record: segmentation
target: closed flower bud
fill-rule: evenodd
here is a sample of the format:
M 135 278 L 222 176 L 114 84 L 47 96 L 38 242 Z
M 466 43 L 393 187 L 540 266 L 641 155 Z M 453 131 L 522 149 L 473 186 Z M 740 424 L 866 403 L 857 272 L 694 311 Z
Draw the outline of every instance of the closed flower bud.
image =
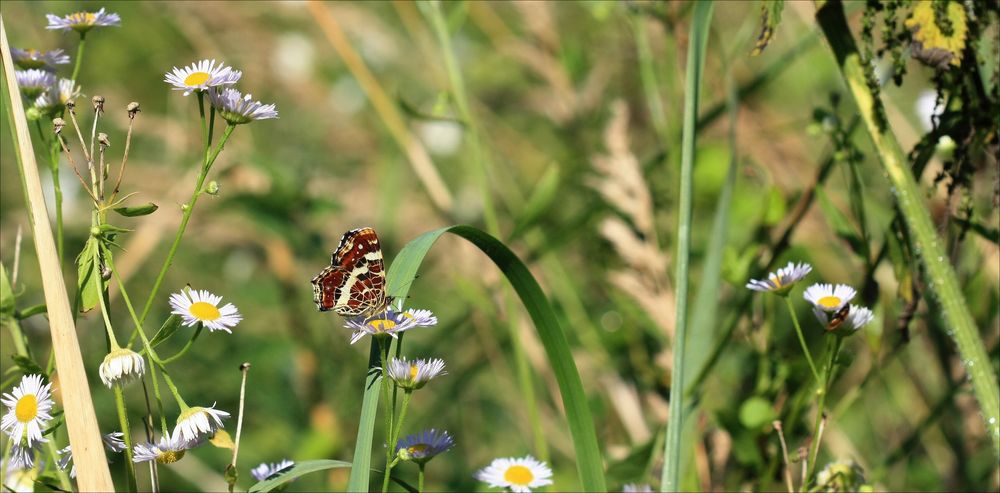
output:
M 213 180 L 208 183 L 205 192 L 213 196 L 218 194 L 220 187 L 217 181 Z
M 140 112 L 140 106 L 138 102 L 131 102 L 127 105 L 126 109 L 130 118 L 134 118 L 136 113 Z
M 99 95 L 94 95 L 92 101 L 95 111 L 99 112 L 103 112 L 104 108 L 105 98 Z

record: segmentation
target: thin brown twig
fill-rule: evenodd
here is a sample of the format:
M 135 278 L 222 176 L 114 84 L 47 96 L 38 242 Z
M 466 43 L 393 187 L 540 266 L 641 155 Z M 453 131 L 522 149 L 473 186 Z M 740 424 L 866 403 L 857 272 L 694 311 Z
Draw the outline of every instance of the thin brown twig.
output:
M 794 488 L 786 442 L 783 433 L 781 420 L 776 420 L 771 422 L 778 434 L 781 446 L 784 465 L 784 474 L 788 490 L 789 493 L 794 493 Z
M 122 162 L 116 182 L 109 202 L 113 203 L 118 194 L 123 177 L 129 153 L 135 115 L 138 111 L 138 106 L 136 106 L 136 112 L 130 111 L 129 114 L 129 124 L 126 139 Z
M 75 162 L 64 140 L 61 135 L 56 135 L 68 159 L 75 174 L 79 179 L 84 190 L 86 190 L 88 194 L 94 200 L 95 204 L 99 204 L 99 200 L 94 194 L 79 171 Z

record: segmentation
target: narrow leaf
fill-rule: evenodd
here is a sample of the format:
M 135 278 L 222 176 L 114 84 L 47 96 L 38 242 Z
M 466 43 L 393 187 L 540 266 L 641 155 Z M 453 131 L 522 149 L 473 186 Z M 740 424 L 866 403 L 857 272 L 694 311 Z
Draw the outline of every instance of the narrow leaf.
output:
M 100 274 L 94 263 L 94 253 L 97 246 L 97 239 L 91 236 L 87 241 L 82 251 L 76 260 L 78 268 L 78 284 L 81 300 L 80 311 L 86 312 L 97 306 L 101 294 L 97 284 L 92 277 Z
M 4 266 L 0 263 L 0 320 L 8 320 L 13 317 L 15 308 L 14 295 Z
M 151 202 L 145 204 L 136 206 L 119 207 L 112 209 L 117 213 L 126 217 L 134 217 L 147 215 L 152 213 L 159 209 L 157 205 Z
M 150 342 L 150 345 L 154 347 L 167 339 L 175 333 L 180 328 L 182 320 L 180 316 L 172 313 L 164 322 L 161 327 L 154 336 Z

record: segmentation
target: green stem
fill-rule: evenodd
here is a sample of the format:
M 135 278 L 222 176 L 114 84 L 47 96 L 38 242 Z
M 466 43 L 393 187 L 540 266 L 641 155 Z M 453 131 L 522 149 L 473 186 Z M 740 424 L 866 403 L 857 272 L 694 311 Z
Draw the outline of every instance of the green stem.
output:
M 138 321 L 138 327 L 142 326 L 149 312 L 161 285 L 176 253 L 186 228 L 201 192 L 206 177 L 211 167 L 234 130 L 235 125 L 227 125 L 223 135 L 211 155 L 207 156 L 191 197 L 184 207 L 181 223 L 158 275 Z
M 393 385 L 392 380 L 387 376 L 388 362 L 388 354 L 391 344 L 391 340 L 386 336 L 381 335 L 377 337 L 380 349 L 382 380 L 381 385 L 385 403 L 386 433 L 387 444 L 386 445 L 386 467 L 383 481 L 382 492 L 387 492 L 391 469 L 392 452 L 388 442 L 391 437 L 393 428 L 393 417 L 394 403 L 390 396 L 390 386 Z
M 677 287 L 675 332 L 672 347 L 673 358 L 668 422 L 664 451 L 664 466 L 661 478 L 661 492 L 679 490 L 681 454 L 681 434 L 685 409 L 683 404 L 685 384 L 684 376 L 687 330 L 688 279 L 692 220 L 693 167 L 695 159 L 696 126 L 707 37 L 713 6 L 711 0 L 695 4 L 688 52 L 682 142 L 682 156 L 680 180 L 677 240 L 678 247 L 675 282 Z
M 418 487 L 417 489 L 418 493 L 424 493 L 425 467 L 426 463 L 422 462 L 418 464 L 419 473 L 418 471 Z
M 820 430 L 825 414 L 824 410 L 826 399 L 834 373 L 834 367 L 837 355 L 840 349 L 842 341 L 842 337 L 834 335 L 827 338 L 827 353 L 829 357 L 827 364 L 824 369 L 823 377 L 820 381 L 822 386 L 820 390 L 816 417 L 813 430 L 813 441 L 810 452 L 807 468 L 807 473 L 803 481 L 801 488 L 805 487 L 816 468 L 816 463 L 821 440 L 819 434 Z
M 198 323 L 198 325 L 192 336 L 182 349 L 177 353 L 169 357 L 155 360 L 160 364 L 163 365 L 173 362 L 185 354 L 192 346 L 202 332 L 204 327 L 202 323 Z
M 124 400 L 122 385 L 114 385 L 113 388 L 120 427 L 123 434 L 123 440 L 125 444 L 125 462 L 128 485 L 128 491 L 133 492 L 137 491 L 137 487 L 135 469 L 133 459 L 132 440 L 130 428 L 125 401 Z
M 162 371 L 164 380 L 174 397 L 180 408 L 181 414 L 189 408 L 189 407 L 180 395 L 179 391 L 170 377 L 168 373 L 163 365 L 158 365 L 161 371 Z
M 61 265 L 64 258 L 63 221 L 63 212 L 62 208 L 63 196 L 61 189 L 59 171 L 59 144 L 57 140 L 51 140 L 47 139 L 40 120 L 35 120 L 36 130 L 44 146 L 48 148 L 49 152 L 48 158 L 52 180 L 55 203 L 56 223 L 56 241 L 58 256 Z
M 69 475 L 69 471 L 54 467 L 57 476 L 62 487 L 67 491 L 72 491 L 73 484 Z M 58 464 L 59 456 L 57 446 L 53 440 L 49 440 L 46 444 L 46 448 L 48 452 L 53 464 Z M 8 441 L 8 452 L 13 441 Z M 6 465 L 10 463 L 5 460 Z M 2 489 L 7 490 L 6 486 Z
M 75 87 L 79 71 L 82 65 L 83 56 L 85 48 L 85 40 L 86 32 L 80 32 L 80 41 L 78 45 L 76 58 L 74 62 L 74 66 L 71 77 L 72 82 L 74 87 Z
M 805 340 L 804 335 L 799 322 L 794 308 L 787 294 L 782 296 L 785 301 L 794 324 L 797 336 L 811 371 L 817 382 L 822 382 Z
M 405 417 L 412 394 L 412 390 L 406 390 L 404 393 L 400 410 L 395 425 L 392 430 L 387 445 L 387 456 L 392 457 L 392 460 L 387 462 L 386 470 L 383 482 L 383 493 L 387 491 L 389 481 L 392 469 L 398 461 L 395 448 Z
M 985 428 L 993 443 L 995 455 L 1000 456 L 1000 388 L 997 384 L 997 376 L 964 298 L 959 282 L 943 244 L 937 233 L 921 189 L 908 166 L 908 160 L 890 127 L 883 128 L 876 116 L 882 109 L 881 102 L 867 85 L 866 70 L 845 16 L 842 1 L 831 0 L 822 4 L 817 12 L 816 18 L 834 54 L 874 145 L 881 163 L 893 189 L 896 203 L 906 222 L 912 249 L 919 255 L 927 280 L 926 284 L 933 295 L 929 297 L 938 304 L 944 327 L 955 341 L 980 407 Z
M 92 275 L 97 286 L 98 290 L 98 295 L 102 316 L 107 334 L 111 345 L 111 350 L 115 350 L 120 348 L 116 338 L 111 324 L 104 294 L 105 288 L 101 271 L 100 253 L 102 249 L 98 247 L 93 250 L 94 271 Z

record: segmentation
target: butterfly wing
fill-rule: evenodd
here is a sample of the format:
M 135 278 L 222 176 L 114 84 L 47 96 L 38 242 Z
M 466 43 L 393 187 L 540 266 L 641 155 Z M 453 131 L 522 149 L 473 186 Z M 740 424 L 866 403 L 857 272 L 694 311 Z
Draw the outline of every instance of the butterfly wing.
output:
M 314 299 L 320 311 L 332 310 L 343 316 L 355 316 L 377 312 L 385 309 L 386 305 L 384 262 L 378 237 L 373 228 L 368 227 L 351 230 L 344 234 L 332 257 L 332 264 L 313 279 Z

